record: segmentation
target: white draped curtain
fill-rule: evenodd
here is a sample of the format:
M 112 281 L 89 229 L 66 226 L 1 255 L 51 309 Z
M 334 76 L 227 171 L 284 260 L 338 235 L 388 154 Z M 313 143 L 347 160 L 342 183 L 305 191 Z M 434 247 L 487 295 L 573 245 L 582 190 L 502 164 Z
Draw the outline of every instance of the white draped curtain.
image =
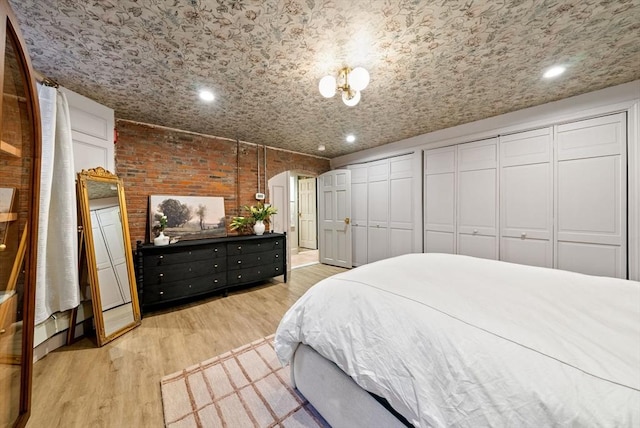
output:
M 72 138 L 68 103 L 64 93 L 55 88 L 39 84 L 38 91 L 41 112 L 42 136 L 41 185 L 39 216 L 36 283 L 36 300 L 35 323 L 38 324 L 46 320 L 54 313 L 79 306 L 80 298 L 78 271 L 77 213 L 75 186 L 75 171 L 73 157 Z

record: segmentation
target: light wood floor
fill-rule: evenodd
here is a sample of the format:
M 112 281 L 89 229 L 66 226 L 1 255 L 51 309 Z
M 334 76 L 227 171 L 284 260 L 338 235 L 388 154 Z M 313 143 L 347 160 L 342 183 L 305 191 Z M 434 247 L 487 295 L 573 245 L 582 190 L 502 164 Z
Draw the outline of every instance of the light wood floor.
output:
M 217 296 L 181 307 L 145 315 L 141 326 L 101 348 L 96 348 L 94 340 L 85 338 L 71 346 L 54 351 L 34 365 L 32 412 L 27 427 L 163 427 L 163 417 L 159 382 L 162 377 L 274 332 L 283 314 L 306 290 L 321 279 L 345 269 L 317 264 L 292 271 L 287 284 L 280 277 L 267 284 L 231 292 L 227 298 Z

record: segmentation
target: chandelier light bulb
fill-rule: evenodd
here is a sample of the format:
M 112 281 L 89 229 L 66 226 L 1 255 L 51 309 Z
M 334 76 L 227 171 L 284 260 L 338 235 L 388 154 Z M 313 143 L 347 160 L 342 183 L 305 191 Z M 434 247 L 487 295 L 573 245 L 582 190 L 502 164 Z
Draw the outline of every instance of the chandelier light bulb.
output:
M 350 91 L 346 92 L 342 92 L 342 99 L 345 105 L 352 107 L 358 104 L 360 100 L 361 96 L 360 92 L 358 91 Z M 349 95 L 353 95 L 350 98 Z
M 330 98 L 334 96 L 336 92 L 336 81 L 335 77 L 329 75 L 322 78 L 319 83 L 319 90 L 322 96 L 326 98 Z
M 361 67 L 355 67 L 349 74 L 348 78 L 350 87 L 356 91 L 360 91 L 366 88 L 370 81 L 370 76 L 367 70 Z

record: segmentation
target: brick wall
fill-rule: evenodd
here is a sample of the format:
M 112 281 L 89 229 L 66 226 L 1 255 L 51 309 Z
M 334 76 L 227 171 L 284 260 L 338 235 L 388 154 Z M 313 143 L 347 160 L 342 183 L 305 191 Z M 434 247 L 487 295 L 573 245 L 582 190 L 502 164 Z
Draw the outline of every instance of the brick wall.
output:
M 188 196 L 220 196 L 225 198 L 225 210 L 228 224 L 233 216 L 238 215 L 237 206 L 256 204 L 255 195 L 257 188 L 257 152 L 259 152 L 261 191 L 267 193 L 264 178 L 264 147 L 240 142 L 238 157 L 236 142 L 182 131 L 150 126 L 118 119 L 116 123 L 118 138 L 115 151 L 116 173 L 124 182 L 128 219 L 133 248 L 137 239 L 148 243 L 148 199 L 151 194 L 164 194 Z M 318 175 L 330 169 L 329 160 L 275 149 L 267 148 L 267 179 L 288 170 L 311 175 Z M 239 168 L 235 167 L 238 158 Z

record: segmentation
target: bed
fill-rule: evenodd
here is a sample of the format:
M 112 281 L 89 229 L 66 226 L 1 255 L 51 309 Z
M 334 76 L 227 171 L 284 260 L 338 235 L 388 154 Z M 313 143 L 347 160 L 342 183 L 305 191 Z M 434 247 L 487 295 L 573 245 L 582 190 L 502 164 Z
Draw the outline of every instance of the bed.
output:
M 276 334 L 275 349 L 282 364 L 292 364 L 292 382 L 332 426 L 403 426 L 403 420 L 417 427 L 490 427 L 595 426 L 627 427 L 640 426 L 640 283 L 448 254 L 409 254 L 366 265 L 325 279 L 308 290 L 283 317 Z M 382 397 L 399 419 L 387 411 L 375 397 Z

